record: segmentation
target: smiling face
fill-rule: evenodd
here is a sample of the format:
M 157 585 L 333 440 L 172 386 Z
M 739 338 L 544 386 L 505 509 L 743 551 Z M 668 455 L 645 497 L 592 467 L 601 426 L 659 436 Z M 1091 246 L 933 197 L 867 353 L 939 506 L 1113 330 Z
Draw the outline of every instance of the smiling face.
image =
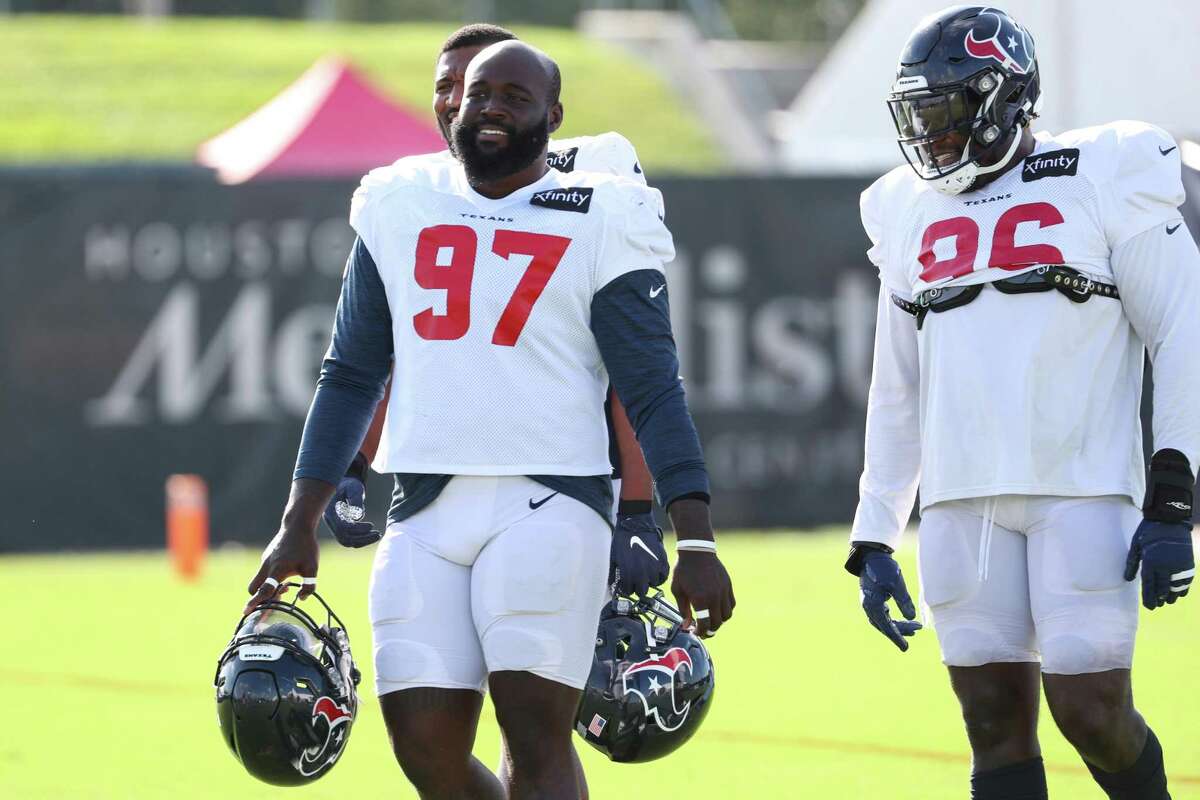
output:
M 434 92 L 432 105 L 439 130 L 452 152 L 451 126 L 459 111 L 464 93 L 464 78 L 470 61 L 488 45 L 481 44 L 462 47 L 442 53 L 436 63 Z
M 543 167 L 549 135 L 561 124 L 562 109 L 555 96 L 556 70 L 551 61 L 537 50 L 518 42 L 505 42 L 487 48 L 470 61 L 465 77 L 465 95 L 451 126 L 452 151 L 460 158 L 472 183 L 492 182 L 514 175 L 539 164 Z

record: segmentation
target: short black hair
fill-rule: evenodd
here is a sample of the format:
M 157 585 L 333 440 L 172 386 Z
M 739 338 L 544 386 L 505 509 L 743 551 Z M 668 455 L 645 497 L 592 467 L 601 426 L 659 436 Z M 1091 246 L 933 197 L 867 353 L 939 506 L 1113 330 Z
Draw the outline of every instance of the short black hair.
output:
M 548 105 L 552 106 L 560 101 L 561 85 L 561 73 L 557 63 L 549 60 L 550 72 Z
M 519 39 L 514 33 L 505 28 L 495 25 L 483 23 L 476 23 L 463 26 L 451 34 L 442 45 L 439 55 L 464 47 L 487 46 L 501 42 Z

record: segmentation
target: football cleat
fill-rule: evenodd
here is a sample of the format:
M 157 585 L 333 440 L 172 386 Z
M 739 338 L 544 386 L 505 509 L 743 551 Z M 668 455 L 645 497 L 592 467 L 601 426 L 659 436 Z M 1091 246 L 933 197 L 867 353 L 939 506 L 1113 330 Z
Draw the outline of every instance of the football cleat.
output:
M 1040 80 L 1033 39 L 1028 32 L 1002 10 L 980 6 L 955 6 L 924 19 L 911 34 L 902 51 L 896 77 L 888 101 L 902 151 L 909 164 L 922 179 L 930 181 L 937 190 L 952 195 L 970 190 L 980 176 L 1005 169 L 1019 146 L 1025 126 L 1038 115 L 1041 105 Z
M 576 732 L 590 744 L 616 762 L 644 762 L 661 758 L 678 749 L 695 734 L 710 709 L 714 691 L 713 661 L 700 639 L 684 626 L 680 613 L 664 599 L 661 590 L 638 600 L 619 595 L 602 608 L 596 639 L 594 662 L 577 711 Z
M 326 625 L 319 626 L 293 602 L 269 601 L 242 618 L 219 660 L 214 680 L 218 720 L 223 738 L 235 756 L 251 775 L 271 785 L 290 786 L 312 782 L 328 772 L 344 752 L 357 709 L 356 687 L 361 677 L 353 662 L 345 627 L 321 597 L 313 593 L 327 613 Z

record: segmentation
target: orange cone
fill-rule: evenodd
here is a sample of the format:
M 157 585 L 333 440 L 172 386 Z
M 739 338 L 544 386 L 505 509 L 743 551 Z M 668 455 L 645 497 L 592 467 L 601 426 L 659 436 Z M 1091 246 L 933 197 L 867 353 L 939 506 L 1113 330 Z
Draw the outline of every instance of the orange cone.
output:
M 187 474 L 176 474 L 168 477 L 166 484 L 167 545 L 172 564 L 178 574 L 186 580 L 194 580 L 199 577 L 208 547 L 208 533 L 209 519 L 206 484 L 200 476 Z

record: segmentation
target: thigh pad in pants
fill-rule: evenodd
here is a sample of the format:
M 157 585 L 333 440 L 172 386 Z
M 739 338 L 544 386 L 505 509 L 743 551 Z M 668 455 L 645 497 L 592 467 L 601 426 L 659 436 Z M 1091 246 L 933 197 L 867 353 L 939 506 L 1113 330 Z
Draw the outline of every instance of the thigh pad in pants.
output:
M 1138 620 L 1139 582 L 1125 582 L 1123 572 L 1131 538 L 1142 515 L 1127 497 L 1108 496 L 1080 498 L 1039 498 L 1029 506 L 1033 521 L 1028 528 L 1031 606 L 1045 673 L 1070 675 L 1131 668 Z
M 374 640 L 374 661 L 377 693 L 381 695 L 406 688 L 427 687 L 471 689 L 482 692 L 486 677 L 485 665 L 470 609 L 471 568 L 448 560 L 428 550 L 399 524 L 390 527 L 378 546 L 370 585 L 369 608 Z
M 592 510 L 572 498 L 559 495 L 531 514 L 496 535 L 481 552 L 472 570 L 472 610 L 488 671 L 524 671 L 581 689 L 592 665 L 598 616 L 605 596 L 611 534 L 606 522 Z
M 994 522 L 995 502 L 980 500 L 939 502 L 923 511 L 918 537 L 922 603 L 934 625 L 945 665 L 970 668 L 990 663 L 1038 661 L 1029 602 L 1025 536 Z M 993 517 L 987 553 L 986 580 L 980 576 L 980 544 L 985 532 L 985 516 Z

